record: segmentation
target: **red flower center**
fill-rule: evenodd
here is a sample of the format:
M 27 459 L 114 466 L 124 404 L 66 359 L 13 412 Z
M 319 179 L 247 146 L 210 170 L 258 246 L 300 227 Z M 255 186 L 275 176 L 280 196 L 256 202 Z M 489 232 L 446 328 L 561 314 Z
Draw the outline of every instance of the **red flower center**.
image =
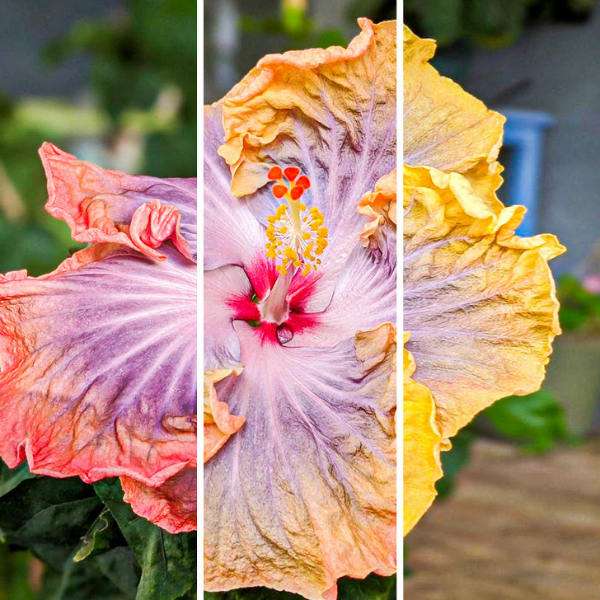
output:
M 306 312 L 308 301 L 314 292 L 316 283 L 321 276 L 318 274 L 302 275 L 299 271 L 294 274 L 280 274 L 273 262 L 260 257 L 255 261 L 247 272 L 252 288 L 248 294 L 234 294 L 227 301 L 228 306 L 232 309 L 235 320 L 245 321 L 254 328 L 262 343 L 274 343 L 284 345 L 292 341 L 295 335 L 319 325 L 319 314 Z

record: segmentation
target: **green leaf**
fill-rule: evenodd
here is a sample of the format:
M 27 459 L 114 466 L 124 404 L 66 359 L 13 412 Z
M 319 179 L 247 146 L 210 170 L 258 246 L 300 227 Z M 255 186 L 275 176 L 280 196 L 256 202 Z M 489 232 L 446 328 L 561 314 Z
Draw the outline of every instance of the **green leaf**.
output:
M 175 600 L 194 589 L 196 584 L 196 534 L 170 534 L 133 513 L 130 506 L 122 501 L 123 492 L 117 479 L 99 481 L 94 485 L 97 495 L 110 510 L 126 540 L 133 552 L 142 572 L 137 593 L 136 600 Z
M 136 598 L 137 590 L 140 574 L 138 566 L 133 553 L 130 548 L 124 546 L 120 546 L 103 553 L 95 557 L 95 563 L 100 571 L 118 588 L 129 598 Z
M 372 574 L 364 579 L 341 578 L 338 582 L 338 600 L 393 600 L 396 596 L 396 576 L 382 577 Z M 204 600 L 303 600 L 302 596 L 261 587 L 235 590 L 227 592 L 204 592 Z
M 440 498 L 445 498 L 451 494 L 456 484 L 456 478 L 459 473 L 469 462 L 471 451 L 471 446 L 475 438 L 473 432 L 468 429 L 462 429 L 456 436 L 452 438 L 452 449 L 441 453 L 442 468 L 444 476 L 436 482 L 436 489 Z
M 558 442 L 571 440 L 567 427 L 563 408 L 548 391 L 544 390 L 539 391 L 525 396 L 510 396 L 497 402 L 487 409 L 482 414 L 494 427 L 499 433 L 508 438 L 518 442 L 526 449 L 533 452 L 543 452 L 552 449 Z
M 93 488 L 74 478 L 60 480 L 42 477 L 24 481 L 0 499 L 0 527 L 9 544 L 30 549 L 42 560 L 56 569 L 61 570 L 65 562 L 79 544 L 81 538 L 87 531 L 101 510 L 101 503 L 93 492 Z
M 35 478 L 35 476 L 29 472 L 26 462 L 23 463 L 14 469 L 9 469 L 4 462 L 0 461 L 0 498 L 11 492 L 13 490 L 21 483 L 29 479 Z
M 600 323 L 600 295 L 587 291 L 583 286 L 579 279 L 570 274 L 564 274 L 559 279 L 557 289 L 557 295 L 560 302 L 559 318 L 561 327 L 565 331 L 572 331 L 581 329 L 585 326 L 598 326 Z
M 44 585 L 40 597 L 46 600 L 88 600 L 92 598 L 96 600 L 134 600 L 135 596 L 131 593 L 126 593 L 100 570 L 95 560 L 88 560 L 77 563 L 70 559 L 65 564 L 64 569 L 59 572 L 48 572 L 45 578 Z
M 396 598 L 396 576 L 383 577 L 372 574 L 363 580 L 344 578 L 338 581 L 338 600 L 391 600 Z

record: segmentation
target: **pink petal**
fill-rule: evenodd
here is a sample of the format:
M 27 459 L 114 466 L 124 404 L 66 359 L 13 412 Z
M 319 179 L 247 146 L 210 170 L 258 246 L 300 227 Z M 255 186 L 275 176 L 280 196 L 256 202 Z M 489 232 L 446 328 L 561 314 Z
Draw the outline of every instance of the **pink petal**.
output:
M 205 466 L 205 518 L 206 586 L 208 590 L 228 589 L 235 579 L 235 587 L 264 585 L 316 598 L 333 587 L 337 578 L 342 576 L 363 577 L 375 570 L 388 574 L 394 571 L 395 456 L 393 412 L 379 393 L 390 380 L 391 372 L 376 360 L 363 364 L 357 358 L 353 338 L 328 348 L 290 348 L 258 342 L 251 326 L 237 322 L 244 371 L 236 378 L 227 378 L 216 384 L 218 397 L 226 399 L 231 413 L 246 417 L 245 424 Z
M 204 369 L 214 369 L 239 366 L 240 356 L 239 340 L 232 323 L 235 313 L 230 303 L 233 297 L 250 297 L 252 292 L 248 278 L 245 273 L 240 267 L 229 265 L 204 273 L 204 344 L 205 354 Z
M 47 176 L 49 198 L 45 208 L 51 215 L 69 225 L 74 240 L 81 242 L 107 242 L 123 244 L 139 251 L 156 260 L 165 259 L 164 255 L 154 250 L 166 239 L 172 239 L 176 247 L 188 258 L 192 258 L 196 251 L 196 179 L 161 179 L 145 176 L 133 176 L 116 171 L 106 170 L 76 158 L 49 143 L 44 143 L 39 152 Z
M 247 203 L 233 196 L 230 189 L 230 173 L 225 161 L 217 155 L 217 149 L 222 142 L 223 136 L 220 107 L 216 106 L 205 107 L 204 156 L 204 187 L 205 243 L 204 264 L 206 269 L 213 269 L 228 264 L 247 265 L 257 253 L 264 253 L 265 239 L 263 228 L 248 208 Z
M 130 503 L 134 512 L 173 534 L 192 531 L 197 529 L 196 517 L 197 509 L 197 468 L 187 467 L 157 487 L 151 487 L 128 477 L 121 477 L 121 482 L 124 492 L 124 500 Z
M 96 245 L 75 254 L 51 274 L 38 278 L 26 277 L 23 272 L 0 279 L 0 457 L 12 468 L 26 458 L 33 473 L 62 477 L 78 475 L 87 483 L 109 476 L 129 476 L 155 487 L 196 461 L 196 435 L 184 421 L 196 418 L 195 358 L 195 327 L 196 297 L 195 266 L 171 246 L 162 248 L 169 259 L 158 264 L 127 248 L 108 244 Z

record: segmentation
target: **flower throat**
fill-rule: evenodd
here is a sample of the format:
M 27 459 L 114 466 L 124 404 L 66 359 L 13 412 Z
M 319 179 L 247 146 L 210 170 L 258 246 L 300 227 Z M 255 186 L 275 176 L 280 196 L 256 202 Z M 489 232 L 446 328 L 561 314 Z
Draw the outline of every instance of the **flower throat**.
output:
M 275 198 L 282 201 L 273 215 L 268 217 L 266 252 L 266 257 L 274 261 L 279 275 L 273 287 L 261 307 L 262 318 L 267 322 L 282 323 L 288 316 L 287 295 L 292 280 L 297 272 L 305 277 L 312 271 L 316 271 L 321 263 L 320 257 L 328 245 L 328 229 L 324 225 L 323 213 L 316 207 L 309 208 L 300 200 L 311 184 L 309 178 L 296 167 L 283 168 L 275 166 L 268 171 L 268 179 L 274 182 L 272 192 Z

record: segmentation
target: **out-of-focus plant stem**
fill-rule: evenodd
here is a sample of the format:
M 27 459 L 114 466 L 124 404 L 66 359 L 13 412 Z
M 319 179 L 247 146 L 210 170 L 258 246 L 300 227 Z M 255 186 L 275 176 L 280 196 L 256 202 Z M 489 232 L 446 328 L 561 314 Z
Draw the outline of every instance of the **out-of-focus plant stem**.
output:
M 0 211 L 8 221 L 16 221 L 23 217 L 25 213 L 25 207 L 22 199 L 16 188 L 9 177 L 2 162 L 0 160 Z

